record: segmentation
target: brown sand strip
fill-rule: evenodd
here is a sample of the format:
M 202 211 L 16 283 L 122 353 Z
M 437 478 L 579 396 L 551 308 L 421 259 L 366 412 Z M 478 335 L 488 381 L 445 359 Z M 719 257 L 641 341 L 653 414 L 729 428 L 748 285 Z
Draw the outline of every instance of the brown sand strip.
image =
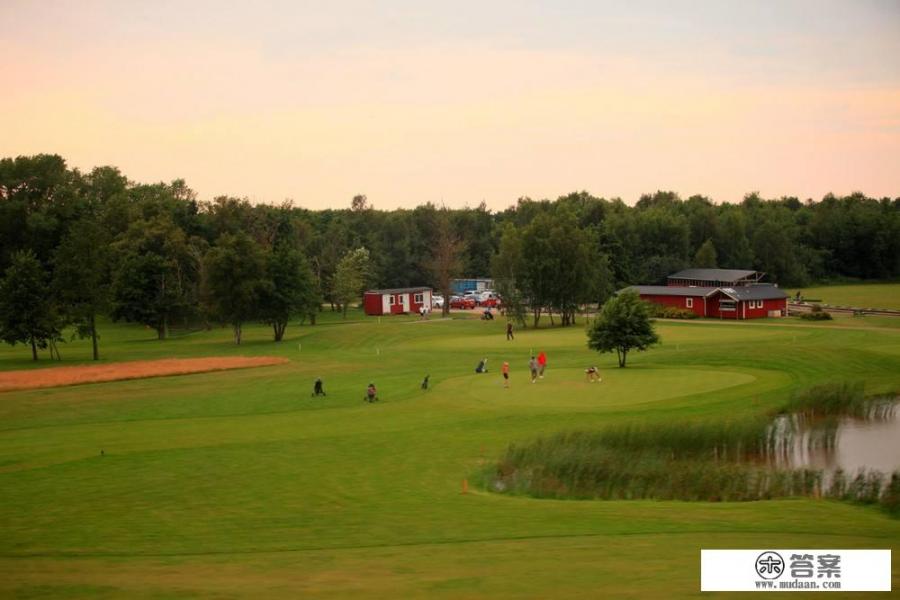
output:
M 89 365 L 43 368 L 30 370 L 0 371 L 0 392 L 6 391 L 61 386 L 186 374 L 274 365 L 290 362 L 286 358 L 264 356 L 260 357 L 212 357 L 181 359 L 166 359 Z

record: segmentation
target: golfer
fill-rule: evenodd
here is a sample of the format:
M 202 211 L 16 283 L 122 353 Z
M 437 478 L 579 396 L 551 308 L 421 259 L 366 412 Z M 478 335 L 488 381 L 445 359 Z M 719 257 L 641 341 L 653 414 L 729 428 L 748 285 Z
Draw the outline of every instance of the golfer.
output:
M 531 374 L 531 383 L 535 383 L 538 376 L 538 372 L 539 366 L 535 356 L 531 356 L 529 363 L 529 367 Z

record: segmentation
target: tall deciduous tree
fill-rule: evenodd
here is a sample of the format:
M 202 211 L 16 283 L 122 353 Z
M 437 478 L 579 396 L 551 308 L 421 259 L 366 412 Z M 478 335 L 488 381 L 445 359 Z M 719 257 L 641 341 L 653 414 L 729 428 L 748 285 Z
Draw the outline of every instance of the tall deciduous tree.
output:
M 263 251 L 255 241 L 243 232 L 237 234 L 226 234 L 219 238 L 216 245 L 207 253 L 205 261 L 207 282 L 211 292 L 212 304 L 214 314 L 223 321 L 232 325 L 235 344 L 242 344 L 242 325 L 247 321 L 259 316 L 259 302 L 268 283 L 266 277 L 266 260 Z
M 346 253 L 337 264 L 333 281 L 333 295 L 341 307 L 344 319 L 346 317 L 349 303 L 360 299 L 366 285 L 369 271 L 370 257 L 367 248 L 357 248 Z
M 23 343 L 31 346 L 33 360 L 38 360 L 37 350 L 51 347 L 51 356 L 56 341 L 60 339 L 62 323 L 50 299 L 49 289 L 49 277 L 32 251 L 27 250 L 13 253 L 10 266 L 5 270 L 4 276 L 0 282 L 0 339 L 9 344 Z
M 124 235 L 112 245 L 117 258 L 112 281 L 113 318 L 145 324 L 155 329 L 159 339 L 167 339 L 170 324 L 174 318 L 193 308 L 191 291 L 196 272 L 185 234 L 167 215 L 161 215 L 152 219 L 135 221 Z
M 522 327 L 526 326 L 526 310 L 525 301 L 521 289 L 521 281 L 523 276 L 524 260 L 520 231 L 511 223 L 507 223 L 504 228 L 500 239 L 498 253 L 493 257 L 491 270 L 497 292 L 500 296 L 508 319 L 514 320 Z
M 286 243 L 276 245 L 267 260 L 267 281 L 260 299 L 260 316 L 273 327 L 274 341 L 282 341 L 287 325 L 292 317 L 297 316 L 308 317 L 315 314 L 321 304 L 321 300 L 316 281 L 308 262 L 302 252 Z
M 453 280 L 461 272 L 463 256 L 466 248 L 464 243 L 454 230 L 449 211 L 445 208 L 440 210 L 435 223 L 436 228 L 432 250 L 432 255 L 427 264 L 428 268 L 432 275 L 435 285 L 444 297 L 442 314 L 446 318 L 449 314 Z
M 55 253 L 54 284 L 55 293 L 68 320 L 75 325 L 78 337 L 91 337 L 93 360 L 99 360 L 98 337 L 96 324 L 97 316 L 108 308 L 109 298 L 109 266 L 110 262 L 109 237 L 105 228 L 97 221 L 91 218 L 84 218 L 73 225 Z
M 599 315 L 588 330 L 588 347 L 602 353 L 616 351 L 619 367 L 625 367 L 628 353 L 632 350 L 642 351 L 659 342 L 659 338 L 654 330 L 647 304 L 641 300 L 636 291 L 625 291 L 610 299 L 604 304 Z
M 544 311 L 552 305 L 559 265 L 553 254 L 551 236 L 553 225 L 553 217 L 547 212 L 540 212 L 522 233 L 522 274 L 520 278 L 523 292 L 528 300 L 533 316 L 533 323 L 536 328 Z
M 717 268 L 717 254 L 715 246 L 711 239 L 707 239 L 698 249 L 694 257 L 693 266 L 699 268 Z

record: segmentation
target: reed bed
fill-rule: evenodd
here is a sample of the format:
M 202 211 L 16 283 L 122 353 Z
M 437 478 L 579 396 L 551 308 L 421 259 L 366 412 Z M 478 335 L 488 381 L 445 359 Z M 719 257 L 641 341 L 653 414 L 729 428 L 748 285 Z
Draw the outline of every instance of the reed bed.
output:
M 819 416 L 842 415 L 861 417 L 865 417 L 872 404 L 876 399 L 866 397 L 863 382 L 848 382 L 832 382 L 819 385 L 800 391 L 783 407 L 783 411 L 812 417 Z
M 824 497 L 866 504 L 880 503 L 889 513 L 900 517 L 900 470 L 888 476 L 876 471 L 862 471 L 852 475 L 839 471 L 828 473 L 815 469 L 790 467 L 790 454 L 798 443 L 807 448 L 834 447 L 840 415 L 887 418 L 895 408 L 897 402 L 873 401 L 864 397 L 861 383 L 822 384 L 796 395 L 790 403 L 793 414 L 733 421 L 638 423 L 612 427 L 597 431 L 567 431 L 540 438 L 525 444 L 510 445 L 500 462 L 483 473 L 485 486 L 495 491 L 546 498 L 642 499 L 718 501 L 746 501 L 795 496 Z M 807 427 L 809 421 L 815 421 L 815 428 Z

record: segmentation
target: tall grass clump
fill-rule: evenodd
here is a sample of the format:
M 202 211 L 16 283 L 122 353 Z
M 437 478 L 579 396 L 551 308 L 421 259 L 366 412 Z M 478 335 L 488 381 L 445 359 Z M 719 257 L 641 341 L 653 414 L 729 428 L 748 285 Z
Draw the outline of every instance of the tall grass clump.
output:
M 896 518 L 900 518 L 900 470 L 895 470 L 892 474 L 880 501 L 882 508 L 887 512 Z
M 810 417 L 816 417 L 834 415 L 845 415 L 862 417 L 866 416 L 873 400 L 865 398 L 863 382 L 832 382 L 814 386 L 796 393 L 782 409 L 786 412 L 791 412 Z

